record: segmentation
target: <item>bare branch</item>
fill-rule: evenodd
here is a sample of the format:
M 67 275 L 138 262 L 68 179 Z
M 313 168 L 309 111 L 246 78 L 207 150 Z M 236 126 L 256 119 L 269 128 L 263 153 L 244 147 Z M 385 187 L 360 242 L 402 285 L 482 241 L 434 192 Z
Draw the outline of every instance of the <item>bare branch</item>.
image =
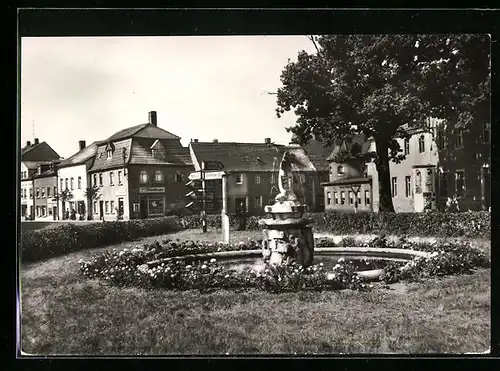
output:
M 313 35 L 309 36 L 306 37 L 313 43 L 313 44 L 316 50 L 318 55 L 320 55 L 320 51 L 315 39 Z

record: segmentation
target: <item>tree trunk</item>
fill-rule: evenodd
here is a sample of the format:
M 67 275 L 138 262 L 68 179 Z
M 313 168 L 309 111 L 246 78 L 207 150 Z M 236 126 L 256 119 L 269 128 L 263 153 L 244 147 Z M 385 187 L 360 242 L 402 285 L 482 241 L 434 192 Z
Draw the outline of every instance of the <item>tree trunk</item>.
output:
M 376 141 L 376 145 L 377 159 L 376 166 L 378 174 L 379 194 L 379 212 L 395 212 L 392 200 L 390 177 L 390 175 L 388 145 L 387 141 Z

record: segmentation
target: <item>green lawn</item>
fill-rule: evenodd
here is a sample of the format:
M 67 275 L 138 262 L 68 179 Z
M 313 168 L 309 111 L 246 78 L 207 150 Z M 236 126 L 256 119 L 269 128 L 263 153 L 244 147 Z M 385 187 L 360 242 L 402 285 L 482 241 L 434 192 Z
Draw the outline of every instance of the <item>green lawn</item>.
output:
M 253 290 L 244 292 L 222 291 L 205 294 L 196 292 L 148 291 L 134 288 L 124 289 L 102 285 L 99 281 L 86 279 L 79 274 L 78 260 L 110 248 L 132 247 L 167 237 L 220 240 L 220 233 L 214 232 L 203 234 L 199 231 L 183 231 L 173 235 L 154 237 L 110 247 L 84 251 L 25 266 L 22 270 L 22 348 L 24 352 L 34 354 L 108 355 L 113 354 L 203 354 L 338 353 L 439 353 L 483 352 L 490 348 L 490 270 L 481 270 L 472 275 L 450 277 L 419 283 L 393 285 L 388 289 L 381 288 L 368 292 L 337 291 L 333 292 L 272 294 Z M 235 241 L 248 236 L 248 232 L 234 232 Z

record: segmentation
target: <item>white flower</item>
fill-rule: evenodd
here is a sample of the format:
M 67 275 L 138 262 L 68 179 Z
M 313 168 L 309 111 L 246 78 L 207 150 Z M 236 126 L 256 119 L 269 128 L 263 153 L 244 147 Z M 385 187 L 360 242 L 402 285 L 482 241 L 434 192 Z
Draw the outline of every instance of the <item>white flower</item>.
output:
M 322 266 L 324 265 L 323 262 L 320 262 L 319 265 Z
M 210 263 L 215 263 L 216 261 L 215 257 L 214 259 L 213 257 L 211 260 L 210 258 Z
M 338 258 L 338 262 L 340 263 L 345 261 L 345 260 L 342 256 L 339 260 Z
M 193 267 L 190 265 L 188 265 L 184 268 L 189 269 Z
M 207 267 L 206 263 L 205 265 L 204 263 L 201 267 L 201 269 L 206 269 Z
M 229 274 L 227 274 L 226 273 L 225 278 L 229 278 Z

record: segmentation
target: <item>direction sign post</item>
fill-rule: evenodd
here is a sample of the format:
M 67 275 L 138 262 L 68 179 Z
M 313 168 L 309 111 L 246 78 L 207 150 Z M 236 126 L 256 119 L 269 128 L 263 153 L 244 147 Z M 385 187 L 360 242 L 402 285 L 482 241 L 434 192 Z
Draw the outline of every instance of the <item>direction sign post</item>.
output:
M 202 174 L 204 174 L 204 180 L 211 180 L 222 179 L 222 178 L 225 173 L 224 171 L 207 171 L 199 170 L 201 171 L 192 172 L 188 175 L 188 179 L 191 180 L 201 180 L 202 178 Z

